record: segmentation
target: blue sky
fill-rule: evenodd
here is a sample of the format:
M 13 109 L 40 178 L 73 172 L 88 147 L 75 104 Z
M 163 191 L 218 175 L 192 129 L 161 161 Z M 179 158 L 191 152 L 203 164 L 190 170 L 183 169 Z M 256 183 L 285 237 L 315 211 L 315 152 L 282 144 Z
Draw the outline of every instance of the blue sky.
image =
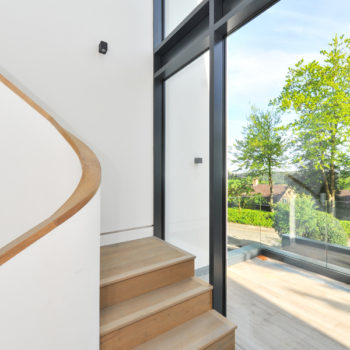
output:
M 265 109 L 270 99 L 278 96 L 284 84 L 284 80 L 289 68 L 302 58 L 308 61 L 321 58 L 320 50 L 327 48 L 330 41 L 335 34 L 344 34 L 350 38 L 350 0 L 281 0 L 280 2 L 236 32 L 230 35 L 227 40 L 227 72 L 228 76 L 227 85 L 228 137 L 228 146 L 232 145 L 234 140 L 239 138 L 251 105 L 255 105 L 260 108 Z

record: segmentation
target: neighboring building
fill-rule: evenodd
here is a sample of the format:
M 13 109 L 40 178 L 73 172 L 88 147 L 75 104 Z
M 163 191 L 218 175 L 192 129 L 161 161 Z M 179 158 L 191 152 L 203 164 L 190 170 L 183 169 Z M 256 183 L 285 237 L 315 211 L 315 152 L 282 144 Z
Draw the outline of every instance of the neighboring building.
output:
M 340 190 L 338 194 L 336 194 L 336 200 L 338 201 L 350 203 L 350 190 Z
M 281 201 L 285 202 L 289 202 L 290 198 L 290 197 L 294 192 L 294 190 L 290 187 L 287 185 L 281 184 L 279 185 L 273 185 L 273 203 L 277 203 Z M 270 188 L 268 184 L 256 184 L 258 185 L 253 185 L 253 189 L 256 194 L 260 194 L 262 197 L 268 201 L 270 197 Z
M 345 220 L 350 220 L 350 190 L 340 190 L 338 194 L 336 196 L 336 216 L 338 219 Z

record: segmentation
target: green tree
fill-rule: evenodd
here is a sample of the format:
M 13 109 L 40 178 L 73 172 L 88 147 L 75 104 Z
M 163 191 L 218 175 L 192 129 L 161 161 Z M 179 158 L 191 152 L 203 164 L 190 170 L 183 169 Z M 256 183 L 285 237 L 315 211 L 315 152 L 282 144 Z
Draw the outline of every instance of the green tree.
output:
M 324 50 L 320 52 L 324 59 L 319 62 L 315 60 L 309 63 L 304 63 L 304 60 L 299 61 L 294 68 L 289 68 L 284 87 L 280 95 L 273 103 L 279 107 L 280 111 L 291 111 L 296 113 L 297 117 L 289 126 L 294 147 L 294 162 L 302 166 L 311 163 L 315 170 L 320 171 L 329 203 L 331 213 L 335 216 L 336 178 L 338 173 L 342 172 L 349 166 L 350 134 L 350 40 L 336 35 L 329 45 L 329 51 Z
M 256 193 L 253 189 L 253 180 L 250 176 L 246 177 L 233 175 L 228 181 L 228 203 L 238 204 L 237 205 L 239 209 L 243 208 L 247 205 L 253 206 L 261 204 L 263 200 L 261 194 Z
M 232 153 L 233 157 L 232 162 L 238 165 L 241 169 L 246 170 L 253 176 L 267 175 L 270 191 L 270 198 L 269 202 L 271 210 L 273 210 L 273 169 L 281 166 L 283 162 L 283 157 L 285 150 L 285 142 L 281 125 L 281 121 L 279 115 L 271 110 L 265 112 L 252 107 L 251 113 L 247 119 L 248 123 L 243 129 L 243 140 L 236 140 Z
M 228 197 L 229 201 L 232 201 L 237 202 L 239 209 L 241 209 L 242 203 L 242 197 L 245 196 L 249 196 L 253 194 L 254 192 L 252 186 L 252 182 L 250 177 L 245 177 L 233 176 L 228 182 Z

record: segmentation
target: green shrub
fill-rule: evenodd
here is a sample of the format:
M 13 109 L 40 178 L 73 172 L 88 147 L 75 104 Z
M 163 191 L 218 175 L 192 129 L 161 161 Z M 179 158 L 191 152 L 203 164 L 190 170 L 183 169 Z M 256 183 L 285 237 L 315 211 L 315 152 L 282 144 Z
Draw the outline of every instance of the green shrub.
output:
M 340 245 L 347 246 L 347 235 L 340 221 L 335 218 L 331 214 L 319 211 L 312 197 L 305 195 L 300 195 L 296 197 L 295 204 L 295 225 L 296 235 L 307 238 L 331 243 Z M 281 234 L 289 234 L 289 214 L 290 208 L 288 203 L 278 203 L 275 208 L 275 218 L 273 227 Z
M 322 241 L 325 241 L 332 244 L 336 244 L 340 245 L 347 246 L 348 241 L 348 237 L 339 220 L 330 214 L 323 212 L 317 211 L 315 216 L 317 221 L 318 233 L 315 229 L 317 236 L 320 238 L 307 237 L 313 239 L 318 239 Z
M 268 227 L 272 227 L 273 223 L 274 213 L 248 209 L 228 208 L 228 221 L 243 224 L 258 226 Z
M 276 205 L 274 215 L 274 220 L 273 227 L 280 235 L 285 234 L 289 234 L 289 204 L 280 202 Z
M 350 237 L 350 221 L 346 221 L 342 220 L 340 222 L 345 232 L 347 233 L 349 239 Z

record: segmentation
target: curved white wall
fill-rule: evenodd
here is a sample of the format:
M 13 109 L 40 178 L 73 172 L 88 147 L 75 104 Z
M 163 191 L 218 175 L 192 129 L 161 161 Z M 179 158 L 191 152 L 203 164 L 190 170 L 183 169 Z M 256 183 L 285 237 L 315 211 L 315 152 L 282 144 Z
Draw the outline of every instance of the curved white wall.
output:
M 0 8 L 0 71 L 4 72 L 30 96 L 42 106 L 64 127 L 89 145 L 97 155 L 102 165 L 101 206 L 101 232 L 116 232 L 115 241 L 120 239 L 120 231 L 125 231 L 124 237 L 128 238 L 135 233 L 153 235 L 153 48 L 153 0 L 114 1 L 110 0 L 76 0 L 72 1 L 44 0 L 2 0 Z M 100 39 L 108 42 L 108 52 L 105 56 L 97 52 Z
M 8 88 L 0 82 L 0 152 L 1 172 L 0 177 L 1 181 L 0 198 L 0 248 L 44 220 L 56 211 L 68 198 L 74 191 L 79 182 L 81 175 L 81 167 L 79 159 L 71 147 L 56 129 L 42 116 Z
M 8 261 L 0 267 L 0 327 L 1 333 L 0 348 L 11 350 L 78 350 L 98 350 L 99 346 L 99 262 L 100 196 L 99 192 L 80 211 L 64 223 Z
M 100 190 L 79 212 L 0 266 L 0 309 L 1 349 L 72 350 L 80 349 L 93 350 L 99 349 L 99 295 L 100 211 Z M 0 199 L 0 247 L 47 218 L 61 206 L 74 191 L 80 180 L 82 172 L 79 159 L 71 147 L 53 125 L 4 85 L 0 82 L 0 133 L 1 181 L 2 185 Z

